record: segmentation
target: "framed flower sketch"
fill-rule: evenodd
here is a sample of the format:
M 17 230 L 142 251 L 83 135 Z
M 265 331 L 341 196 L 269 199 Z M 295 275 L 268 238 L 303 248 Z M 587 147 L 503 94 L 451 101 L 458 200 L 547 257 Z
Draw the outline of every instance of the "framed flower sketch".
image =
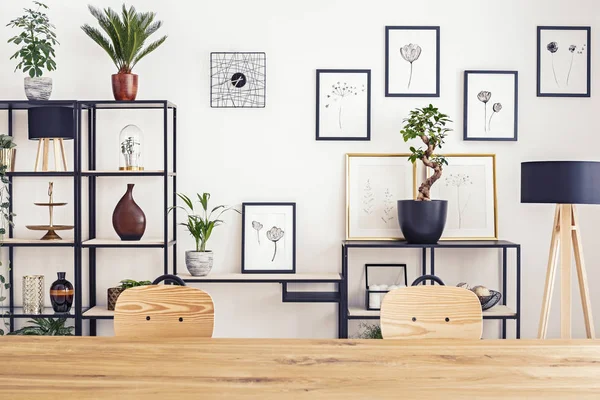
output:
M 441 240 L 497 240 L 498 236 L 497 225 L 497 205 L 495 159 L 495 154 L 446 154 L 448 165 L 444 167 L 442 176 L 431 188 L 431 199 L 448 200 L 448 211 L 446 225 Z
M 349 69 L 318 69 L 316 73 L 316 140 L 370 140 L 371 110 L 371 70 Z
M 385 97 L 440 97 L 440 26 L 385 26 Z
M 242 273 L 295 273 L 296 243 L 296 203 L 242 203 Z
M 469 70 L 464 72 L 464 116 L 463 120 L 464 128 L 463 136 L 464 140 L 500 141 L 516 141 L 518 128 L 518 71 L 495 71 Z
M 216 108 L 264 108 L 266 104 L 266 54 L 262 52 L 211 52 L 210 57 L 211 79 L 211 107 Z
M 537 97 L 590 97 L 591 93 L 591 28 L 587 26 L 537 26 L 537 45 L 538 49 L 537 60 Z
M 346 208 L 347 212 L 346 221 L 346 240 L 371 240 L 375 239 L 390 240 L 403 239 L 397 217 L 397 200 L 412 199 L 416 197 L 416 166 L 408 160 L 409 154 L 346 154 Z

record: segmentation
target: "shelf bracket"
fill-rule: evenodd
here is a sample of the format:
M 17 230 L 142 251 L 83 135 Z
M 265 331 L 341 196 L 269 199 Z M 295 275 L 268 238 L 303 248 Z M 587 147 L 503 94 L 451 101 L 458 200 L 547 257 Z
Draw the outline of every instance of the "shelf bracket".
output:
M 288 282 L 280 282 L 282 286 L 282 302 L 287 303 L 340 303 L 340 294 L 339 290 L 332 292 L 305 292 L 289 291 L 287 286 Z M 338 285 L 339 288 L 339 282 Z

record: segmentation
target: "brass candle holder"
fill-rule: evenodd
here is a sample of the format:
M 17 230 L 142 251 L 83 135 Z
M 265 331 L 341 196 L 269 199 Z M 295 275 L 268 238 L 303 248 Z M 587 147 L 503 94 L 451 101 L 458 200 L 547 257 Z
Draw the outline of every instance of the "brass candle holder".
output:
M 49 208 L 49 225 L 27 225 L 26 228 L 31 230 L 38 231 L 48 231 L 40 240 L 59 240 L 63 239 L 55 232 L 57 231 L 66 230 L 71 230 L 75 227 L 72 225 L 54 225 L 53 217 L 53 213 L 54 207 L 58 207 L 67 205 L 69 203 L 63 202 L 53 202 L 53 182 L 49 182 L 49 186 L 48 191 L 49 201 L 45 203 L 35 202 L 34 205 L 39 206 L 44 206 Z

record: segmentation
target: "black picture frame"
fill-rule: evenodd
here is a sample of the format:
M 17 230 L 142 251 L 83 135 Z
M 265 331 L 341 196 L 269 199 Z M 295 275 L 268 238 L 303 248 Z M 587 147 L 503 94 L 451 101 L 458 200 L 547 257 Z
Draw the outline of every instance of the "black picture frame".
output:
M 440 26 L 385 26 L 385 97 L 440 97 Z M 433 30 L 436 34 L 436 89 L 435 93 L 391 93 L 389 86 L 389 76 L 390 72 L 389 61 L 390 30 Z
M 319 141 L 370 141 L 371 137 L 371 69 L 316 69 L 316 108 L 315 131 L 315 139 Z M 320 91 L 321 81 L 320 76 L 327 73 L 336 74 L 367 74 L 367 127 L 366 136 L 362 137 L 333 137 L 321 136 L 320 123 Z
M 518 141 L 518 71 L 512 70 L 464 70 L 463 117 L 463 141 Z M 468 105 L 469 104 L 468 93 L 469 88 L 468 83 L 468 76 L 471 74 L 503 74 L 514 75 L 514 120 L 513 137 L 484 137 L 486 138 L 478 137 L 468 137 Z
M 407 264 L 403 263 L 399 264 L 395 263 L 369 263 L 365 265 L 365 295 L 365 306 L 366 310 L 372 311 L 381 310 L 378 308 L 370 307 L 370 294 L 374 293 L 385 294 L 389 292 L 389 290 L 383 291 L 369 290 L 369 268 L 403 268 L 404 286 L 406 287 L 408 286 L 407 277 Z
M 537 97 L 591 97 L 591 30 L 591 26 L 537 26 L 537 62 L 536 85 Z M 586 59 L 587 79 L 587 89 L 585 93 L 565 93 L 541 92 L 541 58 L 542 52 L 541 35 L 543 30 L 579 30 L 586 31 L 587 61 Z
M 235 51 L 219 51 L 210 53 L 210 104 L 211 108 L 266 108 L 266 89 L 267 91 L 266 68 L 267 58 L 265 52 Z M 219 73 L 214 61 L 215 55 L 250 55 L 259 57 L 263 61 L 263 65 L 258 67 L 262 68 L 262 73 L 256 72 L 256 76 L 259 77 L 262 75 L 262 81 L 258 82 L 262 84 L 262 88 L 256 89 L 252 89 L 249 91 L 254 91 L 254 96 L 259 99 L 253 99 L 248 106 L 246 103 L 238 104 L 232 101 L 232 104 L 228 104 L 222 105 L 215 101 L 215 96 L 217 96 L 216 87 L 224 84 L 223 82 L 215 81 L 215 75 Z M 233 79 L 233 74 L 231 78 Z
M 246 274 L 296 274 L 296 202 L 244 202 L 242 205 L 242 233 L 241 266 L 241 273 Z M 292 269 L 280 270 L 263 269 L 259 270 L 253 269 L 250 270 L 246 269 L 245 258 L 245 251 L 246 239 L 245 235 L 246 221 L 246 207 L 262 207 L 261 206 L 270 207 L 274 206 L 291 207 L 292 209 L 293 230 L 292 255 L 293 253 L 292 264 Z

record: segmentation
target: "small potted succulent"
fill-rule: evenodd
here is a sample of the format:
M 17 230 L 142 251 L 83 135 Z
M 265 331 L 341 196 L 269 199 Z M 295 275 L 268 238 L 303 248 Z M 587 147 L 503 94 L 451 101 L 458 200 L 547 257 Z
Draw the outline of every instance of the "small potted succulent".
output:
M 208 204 L 210 197 L 210 193 L 197 194 L 198 200 L 202 208 L 201 215 L 196 214 L 194 207 L 194 203 L 186 194 L 177 193 L 178 197 L 184 202 L 188 209 L 180 206 L 169 207 L 169 212 L 175 208 L 180 208 L 186 211 L 187 215 L 187 221 L 179 224 L 186 227 L 188 231 L 195 241 L 195 250 L 186 251 L 185 256 L 186 265 L 188 270 L 192 276 L 205 276 L 211 271 L 213 264 L 213 252 L 206 249 L 207 242 L 211 236 L 213 229 L 224 222 L 219 218 L 226 212 L 232 210 L 239 213 L 236 209 L 222 205 L 216 206 L 208 213 Z
M 152 283 L 146 280 L 144 281 L 137 281 L 129 279 L 124 280 L 120 281 L 120 286 L 108 288 L 107 293 L 107 310 L 114 311 L 117 300 L 121 293 L 125 290 L 133 287 L 151 285 Z
M 419 138 L 426 146 L 417 148 L 411 146 L 409 159 L 413 164 L 419 160 L 428 168 L 433 170 L 432 174 L 419 186 L 417 200 L 399 200 L 397 204 L 399 224 L 405 238 L 409 243 L 422 244 L 428 244 L 437 243 L 443 232 L 445 226 L 447 214 L 447 200 L 431 200 L 430 191 L 433 184 L 442 176 L 443 166 L 447 165 L 447 161 L 443 156 L 434 154 L 436 149 L 441 149 L 448 132 L 453 130 L 445 126 L 451 121 L 446 114 L 441 113 L 437 108 L 430 104 L 428 107 L 412 110 L 408 118 L 404 119 L 404 124 L 401 133 L 405 142 L 409 140 Z
M 29 75 L 24 78 L 24 87 L 26 96 L 30 100 L 49 100 L 52 90 L 52 78 L 43 76 L 43 70 L 52 71 L 56 69 L 54 46 L 59 44 L 54 31 L 55 26 L 51 24 L 47 15 L 40 9 L 49 9 L 44 3 L 33 1 L 38 9 L 24 8 L 24 15 L 9 22 L 8 27 L 21 29 L 21 33 L 9 39 L 7 43 L 13 43 L 21 48 L 10 57 L 19 61 L 14 71 L 21 70 Z
M 102 9 L 89 5 L 88 7 L 90 12 L 96 19 L 101 28 L 105 31 L 108 37 L 104 35 L 100 30 L 87 24 L 82 26 L 82 30 L 93 40 L 105 50 L 119 71 L 112 75 L 112 89 L 115 100 L 132 101 L 136 99 L 138 87 L 138 75 L 131 73 L 134 66 L 144 57 L 156 49 L 167 39 L 166 35 L 144 47 L 146 40 L 161 27 L 163 21 L 155 21 L 156 14 L 152 12 L 137 12 L 133 6 L 127 8 L 123 3 L 121 16 L 111 8 Z

